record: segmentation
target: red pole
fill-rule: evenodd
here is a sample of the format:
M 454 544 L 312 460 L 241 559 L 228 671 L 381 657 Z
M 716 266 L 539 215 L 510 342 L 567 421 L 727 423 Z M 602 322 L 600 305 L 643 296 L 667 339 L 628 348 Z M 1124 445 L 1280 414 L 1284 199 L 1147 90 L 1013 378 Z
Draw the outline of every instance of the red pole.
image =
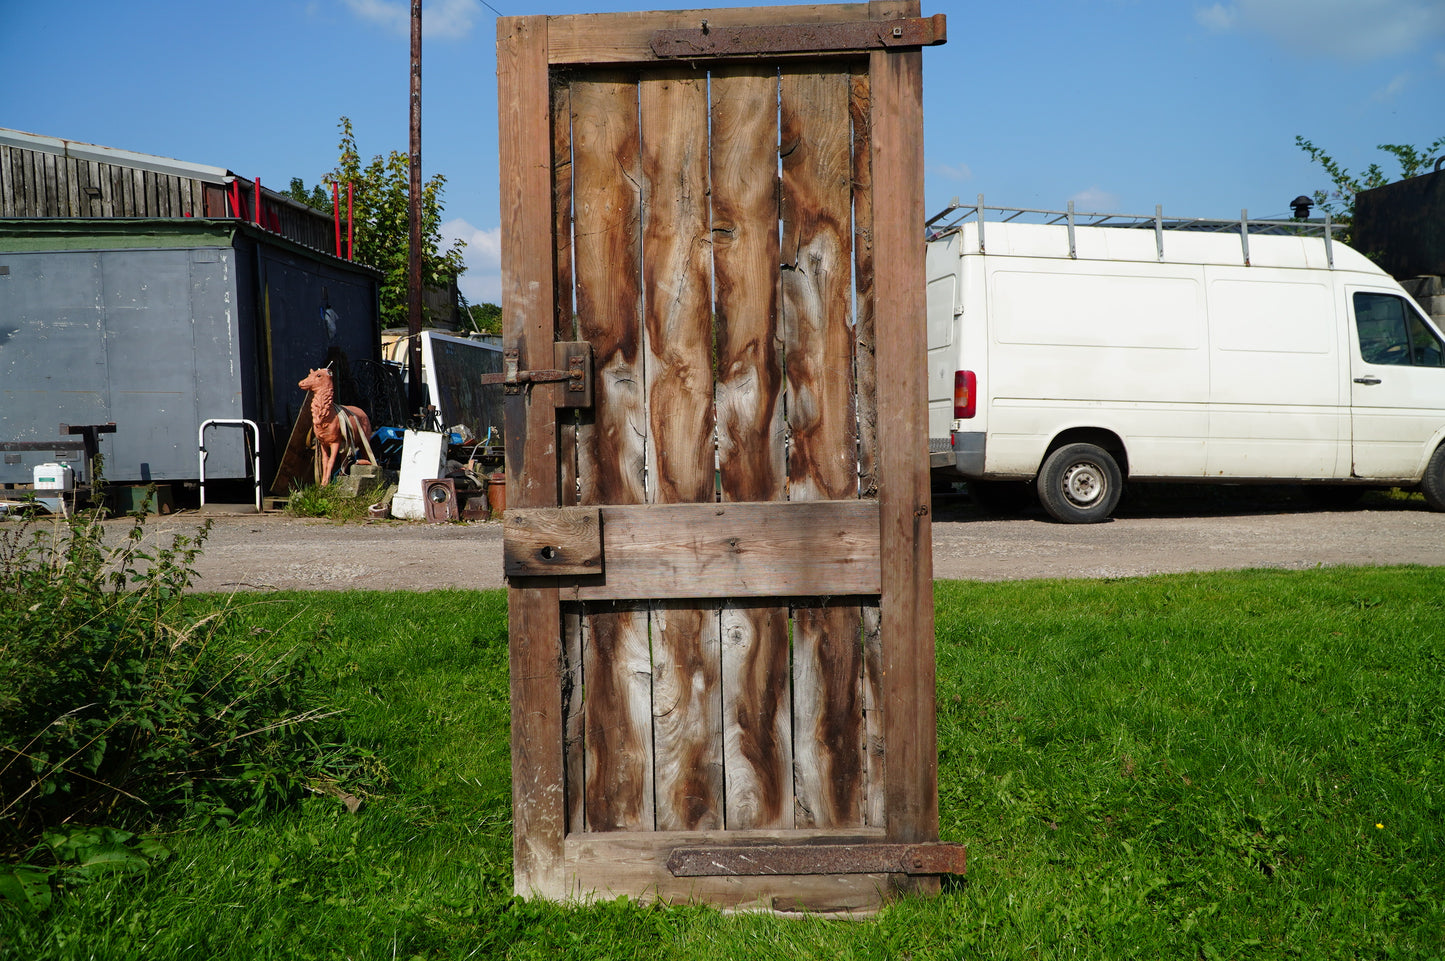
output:
M 233 179 L 231 183 L 230 197 L 231 215 L 236 218 L 242 218 L 242 209 L 239 180 Z
M 353 192 L 354 182 L 348 182 L 347 231 L 347 257 L 348 261 L 353 260 L 353 239 L 354 235 L 353 224 Z
M 335 254 L 339 259 L 341 253 L 340 217 L 339 210 L 339 184 L 333 181 L 333 214 L 335 238 L 335 244 L 334 248 Z
M 259 226 L 261 222 L 261 183 L 258 177 L 253 183 L 254 198 L 255 224 Z

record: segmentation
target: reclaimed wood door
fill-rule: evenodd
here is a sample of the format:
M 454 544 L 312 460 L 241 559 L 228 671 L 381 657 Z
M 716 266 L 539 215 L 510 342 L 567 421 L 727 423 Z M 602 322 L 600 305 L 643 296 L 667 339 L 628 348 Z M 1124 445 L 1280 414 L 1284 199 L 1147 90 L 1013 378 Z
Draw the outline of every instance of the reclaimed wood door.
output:
M 961 870 L 961 853 L 937 842 L 930 516 L 926 427 L 920 46 L 943 41 L 943 18 L 920 19 L 916 1 L 498 20 L 508 491 L 505 549 L 509 581 L 516 891 L 554 898 L 628 896 L 819 911 L 869 910 L 892 891 L 936 888 L 939 872 Z

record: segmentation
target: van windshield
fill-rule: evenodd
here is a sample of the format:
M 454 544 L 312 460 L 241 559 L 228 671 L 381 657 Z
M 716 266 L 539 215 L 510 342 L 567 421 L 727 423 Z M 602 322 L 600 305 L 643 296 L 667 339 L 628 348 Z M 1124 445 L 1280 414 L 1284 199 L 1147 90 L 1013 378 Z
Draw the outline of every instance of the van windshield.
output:
M 1357 292 L 1352 295 L 1362 359 L 1370 364 L 1445 367 L 1445 351 L 1438 336 L 1427 326 L 1422 317 L 1400 297 L 1381 293 Z

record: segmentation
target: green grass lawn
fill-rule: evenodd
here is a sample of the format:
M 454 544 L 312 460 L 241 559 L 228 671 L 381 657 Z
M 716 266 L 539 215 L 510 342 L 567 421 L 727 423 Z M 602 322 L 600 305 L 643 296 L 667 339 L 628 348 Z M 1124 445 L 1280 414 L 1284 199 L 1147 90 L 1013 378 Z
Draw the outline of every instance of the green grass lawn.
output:
M 1426 958 L 1445 956 L 1445 785 L 1445 569 L 1392 568 L 1163 576 L 1140 580 L 936 585 L 942 838 L 968 844 L 970 872 L 933 901 L 904 901 L 865 921 L 728 916 L 706 908 L 646 908 L 618 902 L 569 909 L 511 899 L 505 602 L 504 593 L 317 593 L 197 598 L 197 605 L 231 605 L 237 644 L 301 645 L 315 650 L 317 701 L 343 710 L 350 740 L 374 751 L 375 763 L 356 777 L 372 791 L 358 815 L 323 794 L 283 812 L 167 837 L 174 856 L 142 874 L 102 879 L 68 891 L 38 919 L 0 905 L 0 956 L 19 959 L 650 958 Z

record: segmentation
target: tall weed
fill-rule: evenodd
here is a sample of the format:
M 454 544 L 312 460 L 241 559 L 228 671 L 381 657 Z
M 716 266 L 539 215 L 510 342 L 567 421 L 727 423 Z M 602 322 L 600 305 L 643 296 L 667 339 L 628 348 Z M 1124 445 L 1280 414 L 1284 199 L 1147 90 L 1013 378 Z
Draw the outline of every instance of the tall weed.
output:
M 0 654 L 0 860 L 57 858 L 68 842 L 53 833 L 84 825 L 142 829 L 184 816 L 231 818 L 239 810 L 271 807 L 297 797 L 316 771 L 317 758 L 341 756 L 329 732 L 304 725 L 328 714 L 303 707 L 308 668 L 305 655 L 226 636 L 227 609 L 200 616 L 187 615 L 181 604 L 210 525 L 174 537 L 164 546 L 147 541 L 141 518 L 135 519 L 119 545 L 108 543 L 99 516 L 84 513 L 71 520 L 0 528 Z

